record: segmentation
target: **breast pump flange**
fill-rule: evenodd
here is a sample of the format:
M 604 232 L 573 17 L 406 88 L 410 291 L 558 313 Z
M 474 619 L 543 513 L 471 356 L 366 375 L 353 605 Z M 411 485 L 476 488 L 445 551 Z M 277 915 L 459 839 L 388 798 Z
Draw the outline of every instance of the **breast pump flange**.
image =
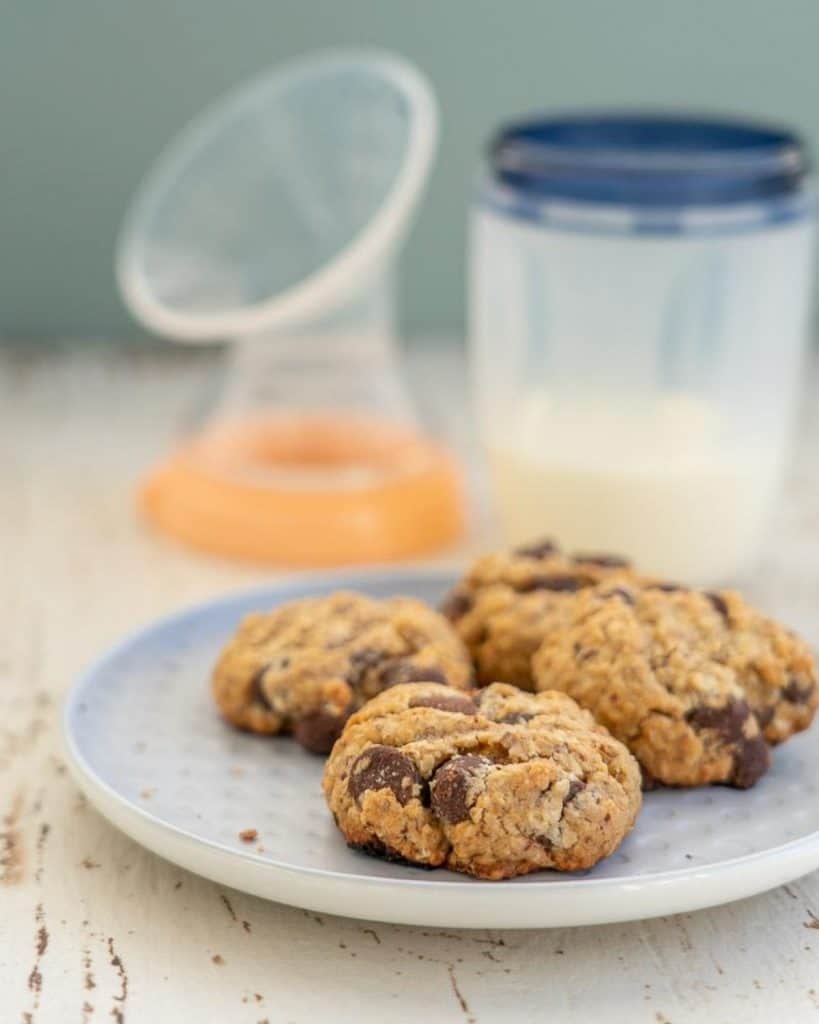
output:
M 117 278 L 126 304 L 144 325 L 179 342 L 228 341 L 229 365 L 221 395 L 206 423 L 149 475 L 140 491 L 140 508 L 154 526 L 189 545 L 225 556 L 297 567 L 397 560 L 426 554 L 452 544 L 462 534 L 464 518 L 459 474 L 449 455 L 419 429 L 399 371 L 394 312 L 394 264 L 428 177 L 437 142 L 437 109 L 431 89 L 416 69 L 393 54 L 356 52 L 322 54 L 288 64 L 240 87 L 194 120 L 162 155 L 141 186 L 124 222 L 117 253 Z

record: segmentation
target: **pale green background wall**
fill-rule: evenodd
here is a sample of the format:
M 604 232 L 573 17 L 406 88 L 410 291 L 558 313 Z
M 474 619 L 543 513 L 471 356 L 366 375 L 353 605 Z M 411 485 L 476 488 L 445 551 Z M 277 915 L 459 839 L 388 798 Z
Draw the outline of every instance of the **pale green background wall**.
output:
M 406 257 L 405 313 L 411 330 L 456 326 L 462 321 L 464 233 L 468 184 L 481 142 L 499 118 L 533 109 L 588 104 L 642 103 L 684 105 L 786 118 L 801 126 L 819 148 L 819 0 L 355 0 L 0 0 L 0 335 L 131 335 L 136 331 L 116 298 L 110 262 L 116 225 L 142 170 L 186 118 L 225 88 L 266 65 L 313 48 L 337 44 L 375 44 L 396 49 L 416 61 L 436 85 L 443 107 L 443 145 L 428 201 Z

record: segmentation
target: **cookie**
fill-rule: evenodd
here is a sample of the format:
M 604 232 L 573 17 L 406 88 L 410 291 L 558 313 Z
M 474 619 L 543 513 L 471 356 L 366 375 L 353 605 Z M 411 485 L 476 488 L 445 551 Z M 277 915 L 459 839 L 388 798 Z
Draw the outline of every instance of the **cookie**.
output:
M 214 697 L 224 716 L 234 725 L 257 733 L 274 734 L 290 731 L 305 748 L 317 753 L 328 753 L 350 713 L 387 687 L 417 680 L 438 680 L 462 689 L 472 685 L 473 669 L 463 645 L 445 619 L 420 601 L 398 597 L 381 601 L 346 591 L 331 595 L 294 601 L 269 612 L 248 615 L 220 655 L 211 680 Z
M 809 646 L 792 631 L 748 605 L 739 593 L 732 591 L 713 591 L 700 594 L 689 590 L 689 598 L 679 600 L 690 616 L 708 656 L 734 671 L 767 742 L 775 745 L 810 726 L 819 704 L 819 689 L 816 684 L 816 666 Z
M 532 660 L 533 673 L 538 688 L 563 690 L 591 712 L 633 751 L 650 779 L 678 787 L 720 782 L 740 788 L 751 787 L 769 767 L 770 757 L 766 741 L 776 742 L 809 724 L 817 705 L 811 654 L 795 636 L 748 607 L 736 593 L 701 592 L 662 584 L 603 586 L 576 594 L 559 627 L 552 627 Z
M 325 766 L 324 787 L 327 803 L 349 845 L 377 857 L 428 867 L 443 867 L 487 879 L 507 878 L 547 868 L 569 871 L 589 868 L 612 852 L 632 827 L 641 803 L 639 766 L 626 749 L 567 695 L 548 691 L 534 696 L 507 684 L 494 684 L 472 696 L 435 683 L 396 687 L 376 697 L 349 719 Z
M 480 686 L 502 680 L 529 691 L 535 690 L 530 662 L 550 625 L 561 616 L 569 598 L 581 590 L 611 579 L 631 580 L 635 578 L 626 560 L 609 554 L 581 553 L 570 556 L 562 554 L 552 541 L 541 541 L 507 552 L 490 554 L 479 558 L 443 602 L 441 609 L 453 624 L 472 656 Z

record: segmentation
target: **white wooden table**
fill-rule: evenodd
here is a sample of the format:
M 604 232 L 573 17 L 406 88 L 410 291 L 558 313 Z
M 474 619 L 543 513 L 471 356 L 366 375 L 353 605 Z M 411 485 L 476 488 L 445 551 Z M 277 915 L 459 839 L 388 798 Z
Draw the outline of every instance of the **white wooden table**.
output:
M 105 822 L 81 797 L 66 775 L 56 727 L 60 699 L 78 670 L 120 634 L 176 607 L 271 575 L 188 555 L 145 532 L 135 520 L 130 496 L 137 473 L 165 448 L 193 405 L 214 365 L 209 357 L 122 353 L 101 345 L 69 354 L 0 352 L 0 1020 L 4 1024 L 113 1024 L 380 1022 L 599 1021 L 628 1024 L 819 1021 L 819 873 L 763 896 L 705 912 L 631 924 L 573 930 L 513 932 L 446 932 L 336 919 L 264 902 L 196 878 L 144 851 Z M 801 450 L 763 567 L 751 584 L 757 598 L 819 642 L 819 422 L 808 417 L 801 430 Z M 412 371 L 424 380 L 429 415 L 462 449 L 469 436 L 456 397 L 460 378 L 456 356 L 431 352 L 416 355 Z

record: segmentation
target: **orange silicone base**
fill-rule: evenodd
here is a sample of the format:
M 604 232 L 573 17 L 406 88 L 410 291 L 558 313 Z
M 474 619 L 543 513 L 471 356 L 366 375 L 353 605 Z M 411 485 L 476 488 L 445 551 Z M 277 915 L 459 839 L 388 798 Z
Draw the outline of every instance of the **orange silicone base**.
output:
M 211 429 L 181 448 L 154 471 L 140 489 L 139 500 L 144 515 L 156 528 L 197 549 L 232 558 L 295 567 L 314 567 L 397 560 L 428 554 L 459 540 L 464 528 L 464 509 L 459 477 L 451 458 L 435 444 L 417 434 L 382 421 L 361 418 L 276 416 L 260 420 L 231 422 Z

